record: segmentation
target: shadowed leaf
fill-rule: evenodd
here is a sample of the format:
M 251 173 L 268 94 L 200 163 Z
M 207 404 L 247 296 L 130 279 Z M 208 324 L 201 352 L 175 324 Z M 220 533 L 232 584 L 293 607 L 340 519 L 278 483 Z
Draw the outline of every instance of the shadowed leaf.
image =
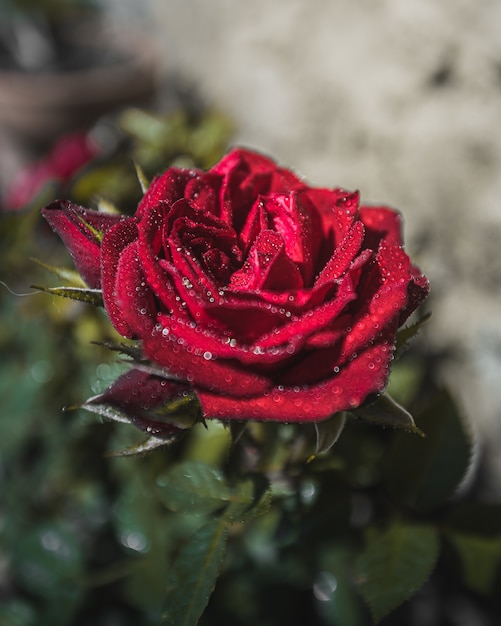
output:
M 226 529 L 224 521 L 220 519 L 211 522 L 199 529 L 180 553 L 167 582 L 167 595 L 165 601 L 165 609 L 161 626 L 196 626 L 207 604 L 214 587 L 223 562 L 226 546 Z
M 437 531 L 429 526 L 397 522 L 384 529 L 371 527 L 367 530 L 365 551 L 358 557 L 355 565 L 357 581 L 362 595 L 369 607 L 376 623 L 412 596 L 427 580 L 435 565 L 439 549 L 439 540 Z
M 157 483 L 159 487 L 159 495 L 166 506 L 173 511 L 181 511 L 186 513 L 203 514 L 211 513 L 226 506 L 230 501 L 231 489 L 221 471 L 203 463 L 186 462 L 176 466 L 158 478 Z
M 429 511 L 444 504 L 457 488 L 465 476 L 470 465 L 474 447 L 473 437 L 448 392 L 440 392 L 429 407 L 416 419 L 417 424 L 426 434 L 425 438 L 414 438 L 402 433 L 396 433 L 387 455 L 385 466 L 385 481 L 389 492 L 396 499 L 424 511 Z

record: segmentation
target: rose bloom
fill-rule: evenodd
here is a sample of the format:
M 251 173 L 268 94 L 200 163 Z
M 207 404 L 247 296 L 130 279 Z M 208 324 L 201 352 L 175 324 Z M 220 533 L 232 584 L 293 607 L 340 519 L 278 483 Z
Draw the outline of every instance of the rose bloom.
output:
M 173 167 L 154 179 L 133 217 L 108 215 L 59 201 L 45 208 L 42 213 L 70 250 L 78 270 L 91 288 L 102 289 L 105 308 L 115 328 L 125 337 L 142 340 L 144 356 L 196 391 L 205 418 L 272 420 L 286 422 L 320 421 L 340 411 L 355 408 L 386 389 L 398 328 L 425 298 L 429 290 L 428 281 L 403 250 L 400 214 L 388 208 L 360 206 L 358 194 L 339 189 L 311 188 L 295 174 L 266 157 L 244 149 L 234 149 L 208 172 Z

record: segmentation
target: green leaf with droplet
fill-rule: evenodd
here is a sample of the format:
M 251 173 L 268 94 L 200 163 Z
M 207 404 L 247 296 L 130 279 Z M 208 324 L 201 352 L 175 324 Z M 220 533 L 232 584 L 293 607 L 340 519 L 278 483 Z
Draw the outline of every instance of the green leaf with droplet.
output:
M 355 565 L 357 582 L 362 596 L 368 605 L 376 623 L 411 597 L 426 582 L 433 570 L 439 553 L 439 539 L 437 530 L 430 526 L 400 522 L 395 522 L 386 528 L 371 527 L 367 529 L 365 538 L 366 542 L 364 551 L 358 557 Z
M 416 418 L 417 426 L 426 434 L 425 438 L 410 437 L 404 433 L 397 433 L 394 437 L 386 457 L 384 470 L 385 484 L 392 497 L 399 501 L 423 511 L 429 511 L 443 505 L 459 486 L 469 468 L 474 448 L 473 436 L 465 420 L 458 410 L 452 398 L 447 392 L 443 391 L 439 393 L 425 411 Z
M 71 287 L 56 287 L 52 288 L 34 285 L 30 287 L 52 295 L 55 295 L 91 304 L 97 306 L 103 306 L 102 290 L 98 289 L 81 288 Z
M 157 479 L 157 484 L 159 488 L 159 496 L 166 506 L 173 511 L 197 514 L 207 514 L 212 513 L 227 506 L 231 497 L 231 489 L 225 477 L 221 471 L 204 463 L 190 462 L 185 462 L 174 467 Z
M 417 427 L 411 414 L 387 394 L 383 394 L 375 401 L 369 405 L 360 407 L 352 411 L 355 416 L 381 426 L 387 426 L 423 436 L 423 432 Z
M 223 519 L 218 519 L 207 524 L 198 530 L 188 543 L 184 546 L 175 562 L 167 583 L 167 591 L 162 626 L 196 626 L 203 612 L 214 589 L 218 575 L 222 566 L 226 548 L 226 527 Z

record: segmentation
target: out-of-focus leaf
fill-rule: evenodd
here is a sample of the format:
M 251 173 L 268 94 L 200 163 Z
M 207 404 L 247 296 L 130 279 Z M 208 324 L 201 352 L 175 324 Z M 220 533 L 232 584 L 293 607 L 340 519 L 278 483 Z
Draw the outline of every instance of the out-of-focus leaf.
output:
M 495 583 L 497 583 L 497 592 L 500 592 L 501 558 L 501 534 L 496 537 L 488 537 L 457 532 L 449 532 L 446 536 L 458 554 L 461 565 L 461 575 L 465 584 L 474 591 L 488 596 L 495 591 Z
M 0 607 L 0 626 L 37 626 L 38 622 L 35 610 L 31 605 L 19 600 L 4 601 Z
M 156 480 L 159 488 L 159 494 L 163 502 L 169 509 L 186 513 L 203 514 L 211 513 L 227 505 L 231 496 L 231 489 L 222 473 L 217 469 L 203 463 L 185 462 L 174 467 Z
M 167 583 L 167 593 L 165 601 L 165 609 L 162 622 L 162 626 L 196 626 L 203 612 L 214 589 L 218 575 L 222 566 L 226 548 L 226 529 L 224 520 L 220 519 L 210 522 L 198 530 L 189 542 L 181 551 L 175 563 Z
M 73 532 L 62 524 L 53 524 L 47 523 L 34 529 L 25 535 L 14 555 L 14 570 L 20 583 L 30 592 L 42 600 L 45 605 L 39 617 L 40 623 L 48 623 L 63 626 L 71 621 L 71 617 L 78 605 L 84 589 L 78 585 L 78 580 L 81 575 L 83 566 L 83 552 Z
M 414 438 L 402 433 L 396 434 L 386 458 L 385 469 L 385 481 L 389 492 L 396 499 L 424 511 L 429 511 L 444 504 L 457 488 L 466 474 L 471 461 L 474 445 L 473 436 L 451 397 L 446 391 L 439 393 L 429 407 L 416 420 L 418 426 L 425 434 L 426 438 Z
M 232 489 L 229 506 L 224 510 L 224 518 L 233 522 L 245 522 L 269 511 L 271 506 L 272 494 L 269 488 L 268 483 L 263 476 L 255 475 L 248 479 L 240 482 Z
M 73 287 L 53 287 L 55 288 L 33 285 L 31 288 L 39 290 L 49 294 L 55 295 L 91 304 L 97 306 L 103 306 L 102 291 L 99 289 L 79 288 Z
M 430 526 L 397 522 L 384 529 L 373 527 L 367 528 L 365 549 L 356 562 L 356 575 L 361 594 L 368 605 L 376 623 L 412 596 L 426 581 L 434 568 L 439 553 L 439 540 L 437 530 Z
M 498 594 L 501 590 L 501 504 L 467 503 L 453 509 L 451 513 L 446 519 L 444 526 L 444 537 L 450 542 L 459 558 L 460 564 L 460 574 L 465 584 L 474 591 L 485 595 Z
M 315 598 L 315 606 L 318 613 L 322 618 L 324 623 L 329 626 L 357 625 L 365 623 L 367 610 L 364 604 L 360 602 L 360 598 L 355 585 L 351 579 L 354 546 L 345 542 L 332 545 L 324 544 L 320 552 L 318 562 L 318 570 L 313 585 L 313 594 Z
M 373 423 L 382 426 L 390 426 L 390 427 L 421 435 L 423 434 L 421 430 L 417 428 L 413 418 L 409 412 L 396 402 L 387 394 L 383 394 L 375 401 L 369 405 L 358 408 L 351 412 L 356 416 Z

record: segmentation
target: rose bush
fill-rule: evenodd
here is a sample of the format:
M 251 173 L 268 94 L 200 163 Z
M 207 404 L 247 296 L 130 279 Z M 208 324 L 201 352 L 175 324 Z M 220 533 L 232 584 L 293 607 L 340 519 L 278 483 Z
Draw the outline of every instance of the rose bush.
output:
M 104 304 L 113 325 L 125 337 L 141 340 L 144 356 L 189 386 L 197 393 L 205 418 L 248 419 L 306 422 L 324 420 L 336 412 L 360 406 L 367 398 L 385 391 L 393 355 L 397 329 L 425 298 L 429 290 L 428 281 L 402 249 L 400 214 L 388 208 L 359 206 L 358 194 L 339 189 L 312 188 L 291 171 L 280 167 L 267 157 L 242 149 L 235 149 L 208 171 L 171 168 L 153 180 L 133 217 L 105 214 L 58 200 L 44 209 L 42 213 L 67 246 L 80 273 L 90 288 L 102 290 Z

